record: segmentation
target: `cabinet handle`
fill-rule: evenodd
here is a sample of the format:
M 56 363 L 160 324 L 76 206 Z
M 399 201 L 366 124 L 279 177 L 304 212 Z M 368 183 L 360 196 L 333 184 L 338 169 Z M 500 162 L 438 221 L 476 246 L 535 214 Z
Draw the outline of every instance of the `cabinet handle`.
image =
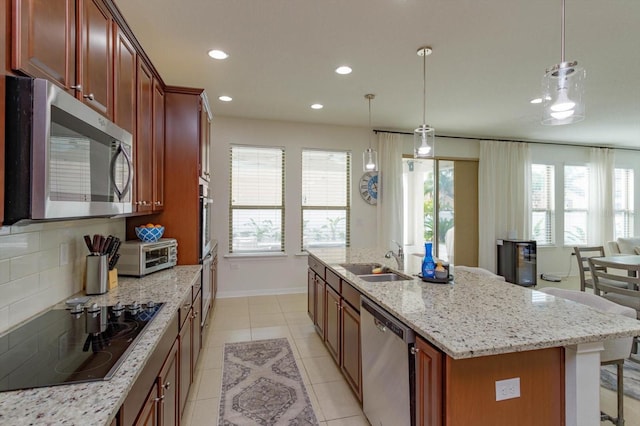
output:
M 410 351 L 412 355 L 417 355 L 420 351 L 420 349 L 415 347 L 412 347 Z
M 171 382 L 167 382 L 161 386 L 163 387 L 161 388 L 165 389 L 165 390 L 170 388 L 171 384 Z
M 159 402 L 164 402 L 164 395 L 159 396 L 161 397 L 154 398 L 154 402 L 158 403 Z
M 93 93 L 88 94 L 90 95 L 84 95 L 83 97 L 88 100 L 93 101 L 95 98 Z
M 83 86 L 79 84 L 77 85 L 70 86 L 71 89 L 73 89 L 78 92 L 82 92 L 83 87 L 81 87 Z
M 154 204 L 157 206 L 159 206 L 163 204 L 159 201 L 156 201 Z

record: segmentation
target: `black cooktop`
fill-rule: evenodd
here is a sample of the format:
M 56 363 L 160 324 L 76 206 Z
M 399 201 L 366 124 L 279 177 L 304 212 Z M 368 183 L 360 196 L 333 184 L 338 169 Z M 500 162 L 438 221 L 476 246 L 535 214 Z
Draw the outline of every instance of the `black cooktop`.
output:
M 111 378 L 137 338 L 161 308 L 163 303 L 150 303 L 144 304 L 117 305 L 100 307 L 95 305 L 88 307 L 79 305 L 69 309 L 51 310 L 0 338 L 0 391 L 4 391 L 101 380 L 106 380 Z

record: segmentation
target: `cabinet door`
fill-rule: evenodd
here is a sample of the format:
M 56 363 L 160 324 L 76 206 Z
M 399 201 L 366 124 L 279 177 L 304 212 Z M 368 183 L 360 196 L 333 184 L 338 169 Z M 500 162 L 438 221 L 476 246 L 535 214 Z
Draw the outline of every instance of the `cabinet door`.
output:
M 217 275 L 218 259 L 216 254 L 212 263 L 211 283 L 212 289 L 212 294 L 211 307 L 208 315 L 212 315 L 212 312 L 214 304 L 217 291 Z
M 159 211 L 164 209 L 164 183 L 165 141 L 165 96 L 161 84 L 154 78 L 153 91 L 153 162 L 152 168 L 153 180 L 153 211 Z
M 160 399 L 157 392 L 158 392 L 156 384 L 154 385 L 145 402 L 133 426 L 156 426 L 159 424 L 158 409 L 158 403 Z
M 72 91 L 71 86 L 76 85 L 76 0 L 13 0 L 12 38 L 12 53 L 11 64 L 12 68 L 31 76 L 51 80 L 67 90 Z
M 315 274 L 313 270 L 309 268 L 308 271 L 308 314 L 311 320 L 311 321 L 315 323 L 315 289 L 316 285 L 315 280 Z
M 325 330 L 325 285 L 326 287 L 324 280 L 319 277 L 316 277 L 315 302 L 315 323 L 316 330 L 322 339 L 324 340 Z
M 200 177 L 208 181 L 210 180 L 210 121 L 208 107 L 203 99 L 201 102 L 200 129 L 200 156 L 199 161 Z
M 80 82 L 82 89 L 78 96 L 89 106 L 109 118 L 113 119 L 113 103 L 112 94 L 113 90 L 112 51 L 113 43 L 112 39 L 113 21 L 111 16 L 100 0 L 84 0 L 80 2 L 81 7 L 80 44 L 78 63 L 78 73 L 81 77 Z
M 328 284 L 325 288 L 326 301 L 325 299 L 326 309 L 326 324 L 324 341 L 331 355 L 338 364 L 340 363 L 340 324 L 341 300 L 340 295 L 333 290 Z
M 176 340 L 159 374 L 158 381 L 160 388 L 161 396 L 160 411 L 159 416 L 161 420 L 161 426 L 174 426 L 179 425 L 178 409 L 179 405 L 179 393 L 178 389 L 179 383 L 178 352 L 179 342 Z
M 153 173 L 152 169 L 153 151 L 153 78 L 151 71 L 140 57 L 138 57 L 137 76 L 137 115 L 136 150 L 136 157 L 135 161 L 136 165 L 135 177 L 136 181 L 136 199 L 135 203 L 137 212 L 151 212 L 153 208 L 152 198 L 153 184 L 152 186 Z
M 190 317 L 182 326 L 179 335 L 179 367 L 180 373 L 179 398 L 180 402 L 179 407 L 179 414 L 181 419 L 182 417 L 186 403 L 189 390 L 192 380 L 192 369 L 191 362 L 192 356 L 191 354 L 193 345 L 192 332 L 192 327 L 193 321 Z
M 416 419 L 418 426 L 441 426 L 443 422 L 442 414 L 443 394 L 442 377 L 443 379 L 443 356 L 441 352 L 436 349 L 420 337 L 416 337 Z
M 362 401 L 362 384 L 361 361 L 360 330 L 360 314 L 342 299 L 341 321 L 341 359 L 340 363 L 342 371 L 348 383 L 360 401 Z
M 136 52 L 130 41 L 121 29 L 114 23 L 115 42 L 114 69 L 114 122 L 118 125 L 132 134 L 135 134 L 136 102 Z
M 192 355 L 192 371 L 194 371 L 199 357 L 202 344 L 201 324 L 202 320 L 202 293 L 203 292 L 199 291 L 197 296 L 193 303 L 193 316 L 192 314 L 193 321 L 192 334 L 193 332 Z

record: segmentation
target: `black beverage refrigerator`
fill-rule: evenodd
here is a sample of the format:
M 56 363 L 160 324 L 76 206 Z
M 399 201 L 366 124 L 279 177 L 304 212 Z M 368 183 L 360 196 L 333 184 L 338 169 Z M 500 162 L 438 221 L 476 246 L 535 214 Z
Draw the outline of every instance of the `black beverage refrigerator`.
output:
M 528 240 L 514 240 L 502 239 L 497 241 L 497 270 L 498 274 L 504 277 L 506 281 L 512 283 L 524 286 L 534 286 L 537 284 L 536 261 L 536 241 Z

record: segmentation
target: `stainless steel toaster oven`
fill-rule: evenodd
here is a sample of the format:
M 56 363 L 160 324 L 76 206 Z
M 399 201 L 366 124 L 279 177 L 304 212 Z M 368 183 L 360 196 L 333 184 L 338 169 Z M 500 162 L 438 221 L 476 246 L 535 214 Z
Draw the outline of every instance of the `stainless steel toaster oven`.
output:
M 127 241 L 122 244 L 119 250 L 118 275 L 123 275 L 141 277 L 154 272 L 175 266 L 177 263 L 177 240 L 170 238 L 162 238 L 156 242 L 150 243 L 134 240 Z

